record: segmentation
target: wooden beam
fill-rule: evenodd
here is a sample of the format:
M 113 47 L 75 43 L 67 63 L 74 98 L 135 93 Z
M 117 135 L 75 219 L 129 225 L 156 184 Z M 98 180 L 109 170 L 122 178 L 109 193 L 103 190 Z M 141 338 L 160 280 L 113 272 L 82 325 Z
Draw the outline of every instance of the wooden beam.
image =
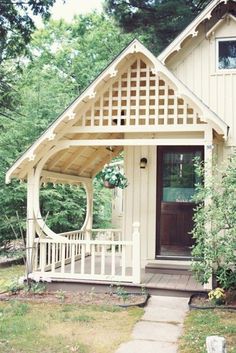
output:
M 45 178 L 50 178 L 54 179 L 58 181 L 65 181 L 78 183 L 84 182 L 84 183 L 92 181 L 91 180 L 91 178 L 84 177 L 72 175 L 62 173 L 58 173 L 46 170 L 43 170 L 41 174 L 42 177 Z
M 205 143 L 204 139 L 192 138 L 183 139 L 183 138 L 176 139 L 172 138 L 168 139 L 157 138 L 149 139 L 117 139 L 83 140 L 62 140 L 58 143 L 58 147 L 60 146 L 64 148 L 72 146 L 154 146 L 177 145 L 188 145 L 192 146 L 197 145 L 204 145 Z
M 113 126 L 92 126 L 94 127 L 88 126 L 84 127 L 80 126 L 76 126 L 71 128 L 70 133 L 94 133 L 94 132 L 113 133 L 121 132 L 122 133 L 127 132 L 131 133 L 142 132 L 196 132 L 200 132 L 204 131 L 206 123 L 202 123 L 202 124 L 193 125 L 189 124 L 169 125 L 161 126 L 163 125 L 148 125 L 142 126 L 144 125 L 135 126 L 137 125 L 131 126 L 133 125 Z M 181 117 L 180 115 L 177 117 Z M 153 116 L 154 120 L 155 116 Z M 151 118 L 151 116 L 148 117 Z

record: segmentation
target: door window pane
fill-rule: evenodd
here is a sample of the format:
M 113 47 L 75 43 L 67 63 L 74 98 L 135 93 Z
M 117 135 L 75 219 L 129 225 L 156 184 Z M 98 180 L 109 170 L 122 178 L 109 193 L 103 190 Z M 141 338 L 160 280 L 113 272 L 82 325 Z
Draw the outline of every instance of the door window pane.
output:
M 163 155 L 163 201 L 168 202 L 191 202 L 193 196 L 195 192 L 195 185 L 198 181 L 195 172 L 193 158 L 197 157 L 201 158 L 201 151 L 195 151 L 193 152 L 164 152 Z

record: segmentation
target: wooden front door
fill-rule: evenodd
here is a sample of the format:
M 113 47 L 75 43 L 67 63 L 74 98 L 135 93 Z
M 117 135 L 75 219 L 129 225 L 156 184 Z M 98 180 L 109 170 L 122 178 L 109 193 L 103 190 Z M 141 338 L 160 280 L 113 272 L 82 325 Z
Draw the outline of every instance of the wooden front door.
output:
M 190 256 L 190 248 L 194 241 L 189 233 L 193 227 L 193 211 L 195 204 L 191 201 L 195 191 L 196 177 L 194 170 L 194 158 L 198 157 L 203 160 L 203 148 L 200 146 L 186 147 L 188 146 L 171 146 L 169 147 L 158 147 L 158 167 L 157 188 L 158 192 L 157 199 L 157 249 L 156 254 L 163 256 Z

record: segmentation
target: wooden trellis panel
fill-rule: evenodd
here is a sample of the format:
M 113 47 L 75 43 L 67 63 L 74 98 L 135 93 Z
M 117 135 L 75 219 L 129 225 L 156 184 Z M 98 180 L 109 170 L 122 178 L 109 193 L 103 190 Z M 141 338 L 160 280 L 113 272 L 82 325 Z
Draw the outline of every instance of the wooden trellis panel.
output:
M 179 98 L 176 91 L 158 74 L 153 73 L 150 66 L 146 63 L 141 58 L 137 58 L 126 70 L 125 72 L 120 74 L 114 82 L 92 102 L 89 108 L 74 125 L 83 127 L 87 130 L 91 129 L 96 132 L 96 127 L 117 126 L 133 127 L 136 126 L 165 126 L 170 125 L 174 126 L 199 124 L 201 123 L 197 113 L 183 98 Z

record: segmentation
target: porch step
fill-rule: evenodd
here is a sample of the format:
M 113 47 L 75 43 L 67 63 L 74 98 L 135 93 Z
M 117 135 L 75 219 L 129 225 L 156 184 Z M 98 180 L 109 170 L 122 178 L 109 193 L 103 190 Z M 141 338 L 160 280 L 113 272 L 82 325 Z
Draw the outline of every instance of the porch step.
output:
M 190 261 L 154 261 L 156 262 L 151 262 L 146 265 L 145 270 L 146 273 L 171 274 L 174 275 L 187 275 L 191 273 L 191 265 Z

